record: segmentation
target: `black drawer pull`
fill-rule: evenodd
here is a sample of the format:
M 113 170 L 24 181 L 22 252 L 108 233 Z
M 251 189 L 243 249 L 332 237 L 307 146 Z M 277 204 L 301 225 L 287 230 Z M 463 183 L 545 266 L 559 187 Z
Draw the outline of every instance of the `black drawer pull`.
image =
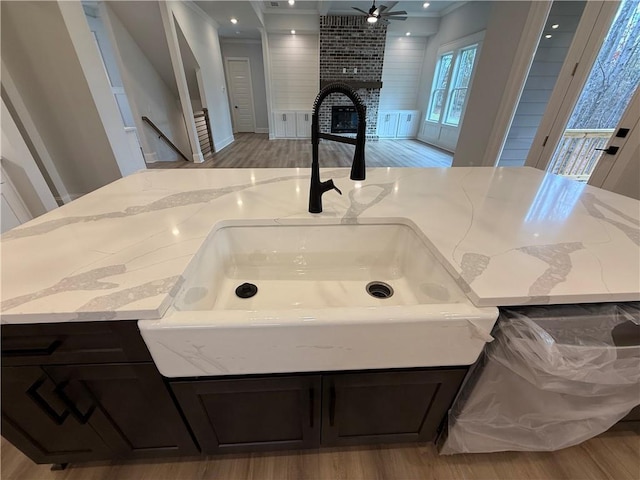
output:
M 69 414 L 69 410 L 65 410 L 62 414 L 58 415 L 52 407 L 39 395 L 37 391 L 44 382 L 46 377 L 42 377 L 29 388 L 26 393 L 39 408 L 57 425 L 62 425 Z
M 59 348 L 62 343 L 62 340 L 54 340 L 49 346 L 41 348 L 23 349 L 10 349 L 2 350 L 2 355 L 7 357 L 30 356 L 47 356 L 51 355 Z
M 330 395 L 329 416 L 329 420 L 330 426 L 334 427 L 335 419 L 336 401 L 336 397 L 335 386 L 332 385 L 330 389 Z
M 95 410 L 95 404 L 91 405 L 86 413 L 82 413 L 67 396 L 64 392 L 64 390 L 68 384 L 68 382 L 63 382 L 58 385 L 54 391 L 56 394 L 65 405 L 68 409 L 73 417 L 81 424 L 86 424 L 89 420 Z

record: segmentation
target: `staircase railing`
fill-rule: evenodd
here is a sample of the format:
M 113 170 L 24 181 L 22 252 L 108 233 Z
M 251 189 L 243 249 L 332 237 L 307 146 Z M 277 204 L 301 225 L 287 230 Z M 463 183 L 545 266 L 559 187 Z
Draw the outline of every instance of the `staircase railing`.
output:
M 148 117 L 142 115 L 142 120 L 148 124 L 159 136 L 158 138 L 161 138 L 177 153 L 186 161 L 190 161 L 188 157 L 177 148 L 171 141 Z

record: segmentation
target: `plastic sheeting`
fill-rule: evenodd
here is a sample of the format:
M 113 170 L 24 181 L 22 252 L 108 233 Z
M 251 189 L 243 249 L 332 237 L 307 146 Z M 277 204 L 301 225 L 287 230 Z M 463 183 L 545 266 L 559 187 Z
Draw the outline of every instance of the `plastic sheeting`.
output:
M 640 404 L 640 303 L 529 307 L 502 309 L 494 334 L 495 340 L 488 345 L 482 362 L 476 371 L 476 376 L 466 383 L 449 414 L 448 435 L 441 449 L 441 454 L 470 453 L 505 451 L 552 451 L 578 444 L 607 430 Z

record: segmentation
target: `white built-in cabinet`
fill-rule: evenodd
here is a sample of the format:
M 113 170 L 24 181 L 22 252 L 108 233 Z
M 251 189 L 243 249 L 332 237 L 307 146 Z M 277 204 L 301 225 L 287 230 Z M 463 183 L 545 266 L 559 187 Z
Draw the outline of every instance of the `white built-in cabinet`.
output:
M 416 138 L 420 121 L 420 111 L 416 110 L 396 110 L 394 111 L 381 111 L 378 120 L 378 136 L 381 138 Z
M 311 120 L 312 112 L 308 111 L 284 110 L 274 111 L 274 127 L 275 138 L 311 138 Z

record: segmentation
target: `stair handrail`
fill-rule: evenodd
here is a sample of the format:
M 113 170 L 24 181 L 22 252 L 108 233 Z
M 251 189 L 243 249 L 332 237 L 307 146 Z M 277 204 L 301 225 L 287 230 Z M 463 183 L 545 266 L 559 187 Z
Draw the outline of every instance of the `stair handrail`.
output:
M 177 153 L 186 161 L 190 161 L 188 157 L 180 151 L 162 131 L 146 116 L 142 116 L 142 120 L 151 126 L 151 128 L 160 136 L 157 138 L 161 138 Z

